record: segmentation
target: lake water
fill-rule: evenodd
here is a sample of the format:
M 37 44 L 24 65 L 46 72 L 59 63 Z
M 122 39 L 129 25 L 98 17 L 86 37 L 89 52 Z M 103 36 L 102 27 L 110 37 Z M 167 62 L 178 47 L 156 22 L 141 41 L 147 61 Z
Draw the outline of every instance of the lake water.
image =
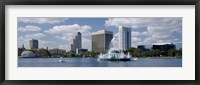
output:
M 62 58 L 62 60 L 66 60 L 66 62 L 60 62 L 60 58 L 19 58 L 18 61 L 18 67 L 182 67 L 182 59 L 180 58 L 138 58 L 135 62 L 133 59 L 130 61 L 98 61 L 98 59 L 96 58 Z

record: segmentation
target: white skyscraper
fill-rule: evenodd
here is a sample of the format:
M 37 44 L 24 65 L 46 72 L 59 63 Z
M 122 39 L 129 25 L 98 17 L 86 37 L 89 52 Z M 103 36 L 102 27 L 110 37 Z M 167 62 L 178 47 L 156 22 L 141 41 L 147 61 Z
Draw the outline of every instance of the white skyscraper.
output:
M 131 28 L 128 28 L 123 26 L 119 26 L 119 49 L 122 50 L 126 50 L 131 47 Z

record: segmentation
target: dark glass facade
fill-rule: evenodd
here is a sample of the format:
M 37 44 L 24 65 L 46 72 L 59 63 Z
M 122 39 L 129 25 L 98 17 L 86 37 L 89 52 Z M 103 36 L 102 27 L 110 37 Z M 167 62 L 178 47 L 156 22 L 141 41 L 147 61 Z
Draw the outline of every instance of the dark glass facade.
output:
M 31 40 L 30 41 L 30 49 L 38 49 L 38 40 L 33 39 Z
M 168 51 L 170 49 L 176 49 L 176 46 L 173 44 L 165 44 L 163 45 L 153 45 L 152 49 L 156 50 L 156 49 L 164 51 Z

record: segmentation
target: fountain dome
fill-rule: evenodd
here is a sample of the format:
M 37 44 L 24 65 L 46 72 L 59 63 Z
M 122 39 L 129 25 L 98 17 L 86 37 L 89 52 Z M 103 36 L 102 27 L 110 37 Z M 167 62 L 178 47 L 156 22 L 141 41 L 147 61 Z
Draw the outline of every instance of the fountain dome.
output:
M 21 57 L 35 57 L 35 54 L 31 51 L 24 51 L 21 53 Z

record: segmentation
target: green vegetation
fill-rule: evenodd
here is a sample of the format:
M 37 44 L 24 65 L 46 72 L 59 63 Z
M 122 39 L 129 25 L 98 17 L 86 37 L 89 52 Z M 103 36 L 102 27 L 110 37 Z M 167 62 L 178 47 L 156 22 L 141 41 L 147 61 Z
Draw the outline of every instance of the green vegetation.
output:
M 131 56 L 136 57 L 150 57 L 154 58 L 158 57 L 167 58 L 172 57 L 177 58 L 177 57 L 181 58 L 182 56 L 182 49 L 177 49 L 179 50 L 174 49 L 170 49 L 166 51 L 162 50 L 157 50 L 159 49 L 154 50 L 144 49 L 144 50 L 137 48 L 130 48 L 128 49 L 124 51 L 122 51 L 126 54 L 128 54 L 128 52 Z M 76 52 L 71 51 L 67 52 L 63 52 L 63 55 L 62 53 L 58 55 L 51 55 L 49 51 L 45 49 L 40 49 L 36 50 L 29 50 L 33 52 L 34 52 L 35 55 L 43 58 L 58 57 L 65 57 L 69 58 L 78 57 L 99 57 L 97 56 L 101 53 L 106 53 L 106 51 L 104 52 L 87 51 L 84 52 L 84 51 L 79 52 L 81 53 L 76 54 Z
M 77 54 L 74 52 L 71 51 L 63 53 L 63 55 L 61 56 L 70 58 L 75 57 L 97 57 L 98 54 L 99 56 L 100 52 L 89 51 L 85 52 L 81 52 Z
M 123 52 L 125 53 L 125 54 L 129 52 L 132 56 L 137 57 L 182 57 L 182 49 L 177 50 L 175 49 L 169 49 L 168 51 L 158 50 L 144 50 L 137 48 L 131 48 Z
M 127 50 L 123 52 L 126 54 L 129 52 L 131 56 L 132 55 L 134 57 L 150 57 L 155 58 L 160 57 L 164 58 L 175 57 L 182 57 L 182 49 L 177 50 L 175 49 L 169 49 L 168 51 L 158 50 L 144 50 L 137 48 L 130 48 Z M 74 52 L 70 51 L 68 52 L 64 52 L 62 56 L 65 57 L 69 58 L 76 57 L 97 57 L 100 53 L 101 52 L 97 52 L 91 51 L 81 52 L 77 54 Z M 101 53 L 105 53 L 107 52 L 103 52 Z
M 44 49 L 37 49 L 39 50 L 35 51 L 36 56 L 39 56 L 45 58 L 51 57 L 51 55 L 48 50 Z

